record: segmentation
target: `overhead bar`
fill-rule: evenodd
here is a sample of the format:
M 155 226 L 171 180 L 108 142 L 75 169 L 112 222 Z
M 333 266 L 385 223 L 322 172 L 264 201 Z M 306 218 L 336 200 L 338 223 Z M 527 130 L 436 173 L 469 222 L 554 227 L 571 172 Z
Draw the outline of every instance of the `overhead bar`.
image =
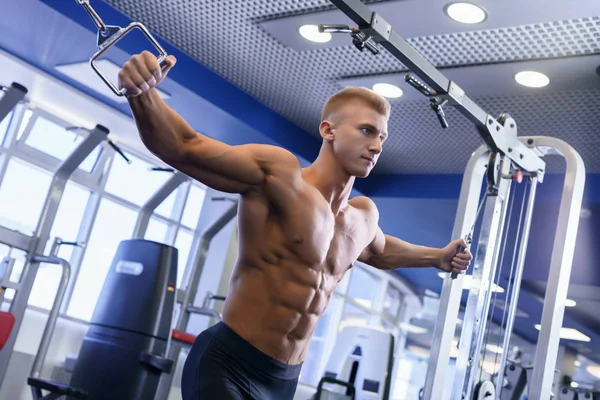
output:
M 374 41 L 385 48 L 425 83 L 431 87 L 429 91 L 422 84 L 412 77 L 407 77 L 407 81 L 421 91 L 425 89 L 435 111 L 443 125 L 445 120 L 443 115 L 442 106 L 446 104 L 453 106 L 475 125 L 480 135 L 490 150 L 505 155 L 524 171 L 537 176 L 539 182 L 542 182 L 546 166 L 545 161 L 516 138 L 517 125 L 515 121 L 507 115 L 497 119 L 491 116 L 471 100 L 458 84 L 448 79 L 407 42 L 396 33 L 388 22 L 378 14 L 372 11 L 359 0 L 329 0 L 353 21 L 364 35 L 363 40 L 368 41 Z M 321 29 L 327 29 L 324 25 Z

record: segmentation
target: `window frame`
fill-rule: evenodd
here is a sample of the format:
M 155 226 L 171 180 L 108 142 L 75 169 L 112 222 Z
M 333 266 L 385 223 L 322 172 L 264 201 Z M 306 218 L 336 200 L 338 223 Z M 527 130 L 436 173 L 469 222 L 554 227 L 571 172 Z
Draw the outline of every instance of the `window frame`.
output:
M 41 117 L 64 128 L 75 125 L 39 106 L 20 102 L 13 110 L 5 136 L 4 145 L 0 146 L 0 182 L 4 179 L 9 161 L 13 159 L 24 162 L 53 174 L 62 161 L 55 157 L 26 144 L 26 142 L 37 119 Z M 138 215 L 143 205 L 137 205 L 116 194 L 105 191 L 113 160 L 120 155 L 110 148 L 107 142 L 102 142 L 98 159 L 92 171 L 88 172 L 78 168 L 68 180 L 91 192 L 76 238 L 63 238 L 67 240 L 75 240 L 79 242 L 88 243 L 96 220 L 101 200 L 105 198 L 127 208 L 131 209 Z M 152 217 L 167 225 L 167 231 L 163 243 L 173 246 L 180 230 L 192 235 L 192 247 L 187 260 L 181 262 L 180 268 L 184 270 L 193 257 L 200 234 L 198 226 L 190 227 L 182 225 L 182 219 L 192 184 L 205 191 L 206 187 L 198 182 L 187 180 L 176 189 L 175 198 L 169 217 L 153 212 Z M 69 260 L 71 267 L 71 276 L 59 314 L 61 317 L 87 324 L 90 322 L 66 315 L 67 313 L 80 272 L 87 247 L 74 247 Z M 125 145 L 119 144 L 126 153 L 154 166 L 161 166 L 156 160 Z M 28 111 L 32 113 L 26 125 L 22 127 Z M 36 306 L 27 306 L 37 310 L 48 311 L 51 305 L 47 309 Z M 85 137 L 85 132 L 72 131 L 78 136 Z M 16 139 L 21 127 L 23 131 L 21 137 Z

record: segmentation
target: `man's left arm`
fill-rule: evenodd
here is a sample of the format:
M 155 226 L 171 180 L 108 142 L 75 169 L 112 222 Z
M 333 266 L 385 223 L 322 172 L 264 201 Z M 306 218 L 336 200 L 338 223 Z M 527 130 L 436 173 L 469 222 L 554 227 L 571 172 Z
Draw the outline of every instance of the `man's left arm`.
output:
M 465 242 L 461 239 L 452 241 L 445 248 L 437 248 L 429 247 L 413 244 L 392 236 L 384 234 L 378 226 L 374 239 L 370 244 L 362 253 L 358 260 L 379 269 L 388 270 L 401 268 L 422 267 L 434 267 L 442 270 L 448 272 L 455 270 L 459 273 L 463 273 L 468 267 L 472 257 L 469 251 L 462 252 L 462 249 L 467 247 Z
M 410 243 L 393 236 L 384 234 L 378 224 L 380 215 L 373 201 L 365 197 L 355 199 L 357 205 L 366 213 L 371 229 L 372 240 L 359 256 L 359 260 L 378 269 L 387 270 L 414 267 L 434 267 L 446 272 L 450 272 L 454 270 L 458 273 L 464 273 L 469 265 L 472 257 L 467 245 L 463 239 L 452 240 L 445 248 L 436 248 L 423 246 Z

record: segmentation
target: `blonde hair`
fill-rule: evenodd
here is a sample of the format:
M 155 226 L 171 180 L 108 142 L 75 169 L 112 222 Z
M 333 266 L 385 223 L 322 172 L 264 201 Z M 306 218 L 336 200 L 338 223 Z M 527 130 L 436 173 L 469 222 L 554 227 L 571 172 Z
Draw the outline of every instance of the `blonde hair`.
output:
M 329 97 L 329 98 L 323 107 L 321 121 L 328 119 L 329 117 L 346 103 L 352 100 L 359 99 L 365 102 L 369 106 L 379 113 L 389 119 L 391 109 L 391 105 L 384 97 L 369 89 L 364 87 L 348 87 Z

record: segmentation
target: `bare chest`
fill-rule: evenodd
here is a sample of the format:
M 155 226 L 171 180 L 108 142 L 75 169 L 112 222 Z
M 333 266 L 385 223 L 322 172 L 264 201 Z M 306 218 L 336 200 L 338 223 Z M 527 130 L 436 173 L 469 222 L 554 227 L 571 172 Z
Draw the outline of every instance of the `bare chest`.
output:
M 359 256 L 364 249 L 369 243 L 372 235 L 369 222 L 364 213 L 350 206 L 336 215 L 329 209 L 316 201 L 312 204 L 307 202 L 297 204 L 294 211 L 288 215 L 287 221 L 283 226 L 289 249 L 297 256 L 302 263 L 322 271 L 335 275 L 345 272 Z

